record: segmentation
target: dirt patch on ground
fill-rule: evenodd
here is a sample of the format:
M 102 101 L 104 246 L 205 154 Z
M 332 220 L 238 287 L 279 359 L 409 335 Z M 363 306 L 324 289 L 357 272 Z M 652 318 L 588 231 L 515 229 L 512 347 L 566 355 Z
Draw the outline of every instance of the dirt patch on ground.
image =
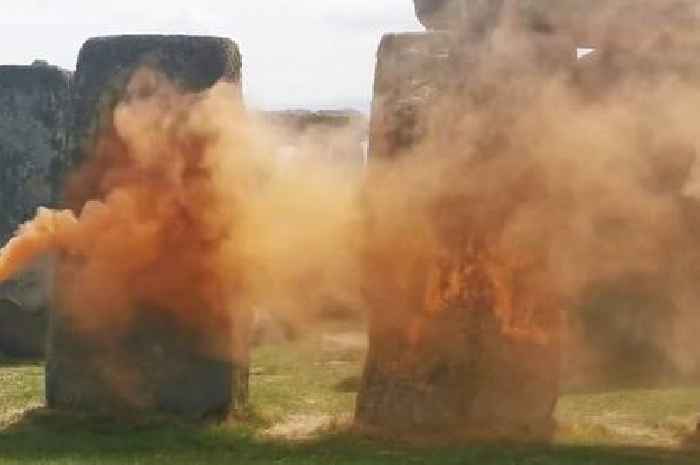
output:
M 626 444 L 630 444 L 660 447 L 676 447 L 682 444 L 684 440 L 692 429 L 693 425 L 692 419 L 685 417 L 668 417 L 662 421 L 654 422 L 632 415 L 624 415 L 612 413 L 602 415 L 590 416 L 572 428 L 582 427 L 588 430 L 597 431 L 607 438 L 616 442 L 620 441 Z
M 339 416 L 316 414 L 298 414 L 289 416 L 283 421 L 266 430 L 263 435 L 270 438 L 292 440 L 301 440 L 312 439 L 323 433 L 337 430 L 350 425 L 351 421 L 351 416 Z
M 360 332 L 342 332 L 344 333 L 326 334 L 322 335 L 322 349 L 327 352 L 340 351 L 366 351 L 368 344 L 367 334 Z

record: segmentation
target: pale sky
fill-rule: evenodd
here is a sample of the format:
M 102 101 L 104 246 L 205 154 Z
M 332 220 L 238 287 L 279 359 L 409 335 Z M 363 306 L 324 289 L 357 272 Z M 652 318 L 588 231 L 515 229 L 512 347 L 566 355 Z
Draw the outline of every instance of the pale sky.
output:
M 3 4 L 0 16 L 0 64 L 29 64 L 37 58 L 73 71 L 80 46 L 87 38 L 102 35 L 148 33 L 217 35 L 231 38 L 239 44 L 244 58 L 243 76 L 246 99 L 251 106 L 270 109 L 291 108 L 329 109 L 349 107 L 367 111 L 370 103 L 376 51 L 382 33 L 423 30 L 415 18 L 412 0 L 115 0 L 0 0 Z

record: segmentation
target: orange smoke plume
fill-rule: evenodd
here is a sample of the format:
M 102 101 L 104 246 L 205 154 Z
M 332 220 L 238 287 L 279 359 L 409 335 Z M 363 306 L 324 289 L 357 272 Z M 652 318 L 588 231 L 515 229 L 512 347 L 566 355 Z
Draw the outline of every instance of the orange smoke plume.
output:
M 357 294 L 356 287 L 343 288 L 344 283 L 356 281 L 350 242 L 355 235 L 357 183 L 349 182 L 345 172 L 323 162 L 326 146 L 305 140 L 302 159 L 289 166 L 276 158 L 278 133 L 245 111 L 236 88 L 223 82 L 200 94 L 187 94 L 158 74 L 146 69 L 135 72 L 122 98 L 107 120 L 111 122 L 96 135 L 95 149 L 68 180 L 65 197 L 71 211 L 40 210 L 36 218 L 23 226 L 0 254 L 0 280 L 10 277 L 41 255 L 49 253 L 59 255 L 55 306 L 80 316 L 78 321 L 90 327 L 111 327 L 116 322 L 127 322 L 133 310 L 152 308 L 175 312 L 183 318 L 213 320 L 238 308 L 260 307 L 289 316 L 314 313 L 331 294 L 352 300 Z
M 68 203 L 79 213 L 41 209 L 35 219 L 22 226 L 0 255 L 0 279 L 7 279 L 41 254 L 54 253 L 61 255 L 61 267 L 70 269 L 70 278 L 61 285 L 61 306 L 74 312 L 91 313 L 109 322 L 109 314 L 126 314 L 137 305 L 194 314 L 204 310 L 226 311 L 230 295 L 237 285 L 235 274 L 223 277 L 220 256 L 223 243 L 231 238 L 234 220 L 230 208 L 235 187 L 230 185 L 224 190 L 217 173 L 223 171 L 221 153 L 213 149 L 222 139 L 237 138 L 235 147 L 245 152 L 244 116 L 235 91 L 223 83 L 200 95 L 183 94 L 158 75 L 149 71 L 138 71 L 127 86 L 125 97 L 114 110 L 112 127 L 99 133 L 95 152 L 71 178 L 67 194 Z M 226 133 L 215 121 L 226 120 Z
M 493 312 L 499 336 L 538 343 L 557 338 L 561 319 L 582 320 L 604 333 L 618 322 L 625 322 L 618 331 L 630 339 L 644 339 L 682 373 L 700 373 L 700 351 L 690 335 L 700 327 L 696 310 L 699 296 L 693 277 L 698 267 L 698 173 L 697 110 L 700 94 L 696 78 L 700 65 L 685 54 L 698 39 L 696 18 L 675 23 L 652 2 L 643 2 L 642 17 L 600 6 L 610 16 L 590 18 L 600 37 L 598 57 L 577 64 L 567 30 L 534 31 L 517 18 L 506 17 L 480 41 L 464 41 L 456 34 L 450 47 L 443 45 L 444 36 L 388 37 L 381 50 L 374 111 L 374 154 L 378 157 L 368 175 L 366 202 L 371 216 L 366 242 L 367 288 L 376 327 L 388 331 L 400 327 L 411 344 L 444 340 L 466 313 Z M 600 287 L 628 280 L 631 275 L 645 276 L 671 304 L 654 310 L 655 323 L 673 328 L 660 337 L 652 330 L 639 337 L 633 317 L 619 315 L 627 310 L 603 299 L 605 318 L 581 311 Z M 654 18 L 664 23 L 657 33 L 645 26 Z M 442 61 L 423 51 L 434 46 Z M 428 57 L 440 63 L 434 71 Z
M 35 219 L 21 226 L 16 235 L 0 252 L 0 281 L 8 280 L 15 274 L 30 265 L 37 256 L 45 254 L 63 246 L 68 242 L 67 237 L 72 229 L 77 225 L 77 220 L 71 211 L 54 211 L 44 208 L 39 208 Z

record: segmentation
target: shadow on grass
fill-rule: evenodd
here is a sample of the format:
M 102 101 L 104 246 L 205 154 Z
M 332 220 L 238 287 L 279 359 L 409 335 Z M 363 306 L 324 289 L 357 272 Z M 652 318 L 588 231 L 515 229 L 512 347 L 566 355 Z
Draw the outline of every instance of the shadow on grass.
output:
M 562 388 L 562 395 L 579 394 L 604 394 L 613 391 L 646 390 L 672 389 L 683 388 L 694 388 L 700 385 L 700 380 L 696 377 L 685 377 L 678 376 L 661 379 L 647 380 L 622 379 L 587 383 L 585 384 L 565 384 Z
M 5 367 L 18 367 L 37 366 L 41 366 L 45 363 L 43 359 L 31 358 L 24 358 L 10 357 L 0 353 L 0 368 Z
M 18 421 L 0 433 L 0 464 L 123 464 L 127 463 L 176 465 L 193 463 L 220 464 L 262 464 L 283 463 L 288 465 L 303 464 L 480 464 L 528 464 L 547 465 L 551 464 L 642 465 L 662 464 L 693 465 L 700 463 L 700 452 L 689 443 L 684 449 L 667 449 L 502 443 L 477 443 L 427 446 L 390 441 L 376 441 L 354 432 L 329 432 L 313 440 L 291 441 L 264 439 L 253 425 L 245 423 L 201 426 L 174 421 L 166 418 L 153 418 L 137 421 L 130 419 L 118 420 L 52 412 L 44 409 L 37 409 L 27 413 Z
M 334 391 L 342 393 L 356 393 L 360 390 L 361 384 L 361 376 L 351 376 L 347 377 L 334 385 Z

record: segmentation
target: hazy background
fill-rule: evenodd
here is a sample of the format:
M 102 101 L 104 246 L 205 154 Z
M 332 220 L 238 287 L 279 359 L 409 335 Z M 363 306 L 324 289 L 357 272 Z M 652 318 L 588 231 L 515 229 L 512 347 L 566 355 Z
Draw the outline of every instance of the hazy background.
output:
M 146 33 L 208 34 L 229 37 L 239 43 L 244 57 L 244 83 L 246 96 L 250 105 L 269 109 L 292 108 L 330 109 L 350 107 L 365 111 L 369 109 L 376 51 L 381 33 L 391 31 L 421 30 L 410 0 L 198 0 L 122 0 L 118 2 L 87 0 L 26 0 L 3 2 L 3 13 L 0 17 L 0 64 L 29 64 L 36 59 L 41 59 L 73 71 L 80 45 L 89 37 L 104 35 Z

